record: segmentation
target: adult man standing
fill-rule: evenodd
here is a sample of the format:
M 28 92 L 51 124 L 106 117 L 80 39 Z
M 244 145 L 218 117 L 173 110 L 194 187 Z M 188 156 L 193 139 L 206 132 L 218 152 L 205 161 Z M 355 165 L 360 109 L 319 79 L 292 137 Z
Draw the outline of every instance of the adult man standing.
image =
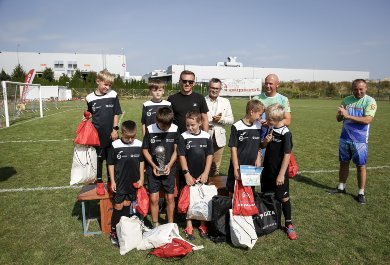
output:
M 368 152 L 368 141 L 370 125 L 374 117 L 377 107 L 376 100 L 366 94 L 367 90 L 367 85 L 365 79 L 357 79 L 352 82 L 352 91 L 353 95 L 348 96 L 343 99 L 336 116 L 337 121 L 339 122 L 343 121 L 343 125 L 339 145 L 339 158 L 340 162 L 339 175 L 339 184 L 337 189 L 327 191 L 332 194 L 341 193 L 346 193 L 346 183 L 349 173 L 349 164 L 351 159 L 356 166 L 357 172 L 358 187 L 359 187 L 357 199 L 360 204 L 366 204 L 367 202 L 365 195 L 366 175 L 366 164 Z
M 219 170 L 221 163 L 222 157 L 226 143 L 226 135 L 225 124 L 233 124 L 234 119 L 230 102 L 228 99 L 219 96 L 221 89 L 221 80 L 217 78 L 212 78 L 209 82 L 209 94 L 205 98 L 209 111 L 207 114 L 208 118 L 209 131 L 208 131 L 212 138 L 213 142 L 213 151 L 214 149 L 213 161 L 210 172 L 210 176 L 219 175 Z
M 270 74 L 265 78 L 264 87 L 265 91 L 260 94 L 259 96 L 255 96 L 254 99 L 257 99 L 263 103 L 266 109 L 269 105 L 271 105 L 277 103 L 283 106 L 285 112 L 283 122 L 286 126 L 289 126 L 291 122 L 291 111 L 288 98 L 282 95 L 277 92 L 277 88 L 279 87 L 279 79 L 277 75 L 275 74 Z M 262 121 L 263 125 L 266 125 L 264 117 L 263 116 Z
M 205 98 L 201 95 L 192 91 L 195 84 L 195 74 L 191 71 L 185 70 L 181 72 L 179 82 L 181 91 L 177 93 L 168 97 L 168 101 L 171 102 L 171 106 L 174 113 L 174 123 L 178 126 L 180 133 L 186 132 L 186 114 L 190 111 L 196 110 L 201 113 L 202 121 L 202 129 L 207 132 L 208 130 L 208 121 L 207 114 L 208 110 Z

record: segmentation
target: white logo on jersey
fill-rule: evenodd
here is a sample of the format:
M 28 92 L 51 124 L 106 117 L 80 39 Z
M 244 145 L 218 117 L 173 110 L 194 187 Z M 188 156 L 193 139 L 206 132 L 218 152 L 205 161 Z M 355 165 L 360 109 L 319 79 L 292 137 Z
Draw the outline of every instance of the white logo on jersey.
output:
M 197 107 L 197 103 L 193 103 L 193 107 Z
M 110 104 L 105 106 L 108 108 L 113 108 L 115 106 L 112 104 Z
M 252 136 L 253 141 L 254 140 L 256 140 L 260 139 L 260 136 Z
M 122 157 L 122 152 L 124 151 L 120 151 L 117 155 L 117 159 L 119 159 L 119 161 Z
M 156 139 L 154 139 L 158 136 L 154 136 L 151 140 L 151 143 L 155 143 L 156 141 Z
M 93 102 L 92 109 L 94 113 L 97 108 L 95 105 L 96 105 L 96 101 L 94 104 Z
M 152 109 L 151 109 L 147 111 L 147 116 L 151 116 L 152 114 L 151 110 L 152 112 Z
M 190 149 L 191 147 L 190 143 L 193 141 L 189 141 L 186 146 L 186 149 Z
M 243 132 L 239 137 L 239 141 L 243 141 L 243 140 L 248 138 L 249 137 L 245 137 L 243 136 L 247 133 L 245 132 Z

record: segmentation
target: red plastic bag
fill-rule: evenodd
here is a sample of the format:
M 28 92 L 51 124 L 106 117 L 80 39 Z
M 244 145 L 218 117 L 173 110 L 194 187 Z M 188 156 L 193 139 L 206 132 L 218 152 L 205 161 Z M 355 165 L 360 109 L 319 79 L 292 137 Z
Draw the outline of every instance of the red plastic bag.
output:
M 296 176 L 298 172 L 298 166 L 294 156 L 292 152 L 290 155 L 290 158 L 288 170 L 288 176 L 289 178 L 293 178 L 296 177 Z
M 181 258 L 185 256 L 189 253 L 192 252 L 192 245 L 185 241 L 177 238 L 173 238 L 171 243 L 166 244 L 151 251 L 149 254 L 162 258 Z
M 137 189 L 136 202 L 136 212 L 141 214 L 144 218 L 148 214 L 149 208 L 149 196 L 145 187 L 138 188 L 138 183 L 134 183 L 133 186 Z
M 90 113 L 86 111 L 85 113 L 84 111 L 84 116 L 86 119 L 79 124 L 76 131 L 76 138 L 74 139 L 74 143 L 76 144 L 90 146 L 100 146 L 100 142 L 99 138 L 98 133 L 92 122 L 88 120 L 90 116 Z
M 184 214 L 187 213 L 188 208 L 190 203 L 190 186 L 186 185 L 185 186 L 182 190 L 179 197 L 178 204 L 178 213 Z
M 259 214 L 258 210 L 256 206 L 252 190 L 253 189 L 249 186 L 243 186 L 241 180 L 236 180 L 235 182 L 235 186 L 233 198 L 233 215 L 251 216 Z

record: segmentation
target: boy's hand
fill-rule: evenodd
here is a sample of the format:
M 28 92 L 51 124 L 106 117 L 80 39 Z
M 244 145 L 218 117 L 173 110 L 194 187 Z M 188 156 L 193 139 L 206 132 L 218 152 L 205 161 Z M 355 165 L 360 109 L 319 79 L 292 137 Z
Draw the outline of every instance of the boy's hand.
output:
M 260 121 L 262 126 L 267 127 L 268 127 L 267 121 L 265 119 L 261 119 Z
M 159 168 L 156 166 L 154 166 L 153 169 L 153 174 L 158 177 L 159 176 L 161 175 L 158 173 Z
M 116 188 L 116 182 L 115 181 L 111 181 L 111 187 L 113 192 L 117 192 L 116 191 L 117 186 Z
M 261 165 L 261 156 L 260 156 L 256 158 L 255 166 L 258 167 L 262 166 Z
M 171 167 L 168 163 L 167 165 L 165 165 L 164 171 L 164 175 L 169 175 L 170 173 Z
M 191 173 L 190 175 L 189 173 L 185 175 L 186 183 L 188 186 L 191 186 L 195 184 L 195 182 L 192 176 L 191 177 Z
M 278 175 L 276 179 L 276 185 L 279 186 L 283 185 L 284 183 L 284 179 L 285 179 L 284 175 Z
M 273 134 L 273 132 L 272 128 L 266 136 L 264 140 L 266 143 L 267 144 L 272 141 L 273 137 L 272 132 Z
M 140 180 L 137 181 L 138 185 L 138 189 L 139 188 L 143 187 L 144 181 L 140 179 Z
M 240 173 L 240 169 L 238 168 L 234 168 L 234 176 L 236 180 L 241 180 Z
M 118 139 L 118 132 L 116 130 L 112 130 L 111 135 L 111 137 L 112 141 L 113 141 Z
M 198 181 L 199 181 L 203 184 L 207 183 L 208 178 L 208 174 L 202 173 L 197 180 Z

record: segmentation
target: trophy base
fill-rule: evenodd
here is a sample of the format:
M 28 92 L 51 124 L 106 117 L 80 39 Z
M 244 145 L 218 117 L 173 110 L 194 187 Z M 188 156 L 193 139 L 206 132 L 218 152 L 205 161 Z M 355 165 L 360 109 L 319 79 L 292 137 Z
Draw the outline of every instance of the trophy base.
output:
M 164 170 L 157 170 L 157 174 L 160 175 L 165 175 Z

